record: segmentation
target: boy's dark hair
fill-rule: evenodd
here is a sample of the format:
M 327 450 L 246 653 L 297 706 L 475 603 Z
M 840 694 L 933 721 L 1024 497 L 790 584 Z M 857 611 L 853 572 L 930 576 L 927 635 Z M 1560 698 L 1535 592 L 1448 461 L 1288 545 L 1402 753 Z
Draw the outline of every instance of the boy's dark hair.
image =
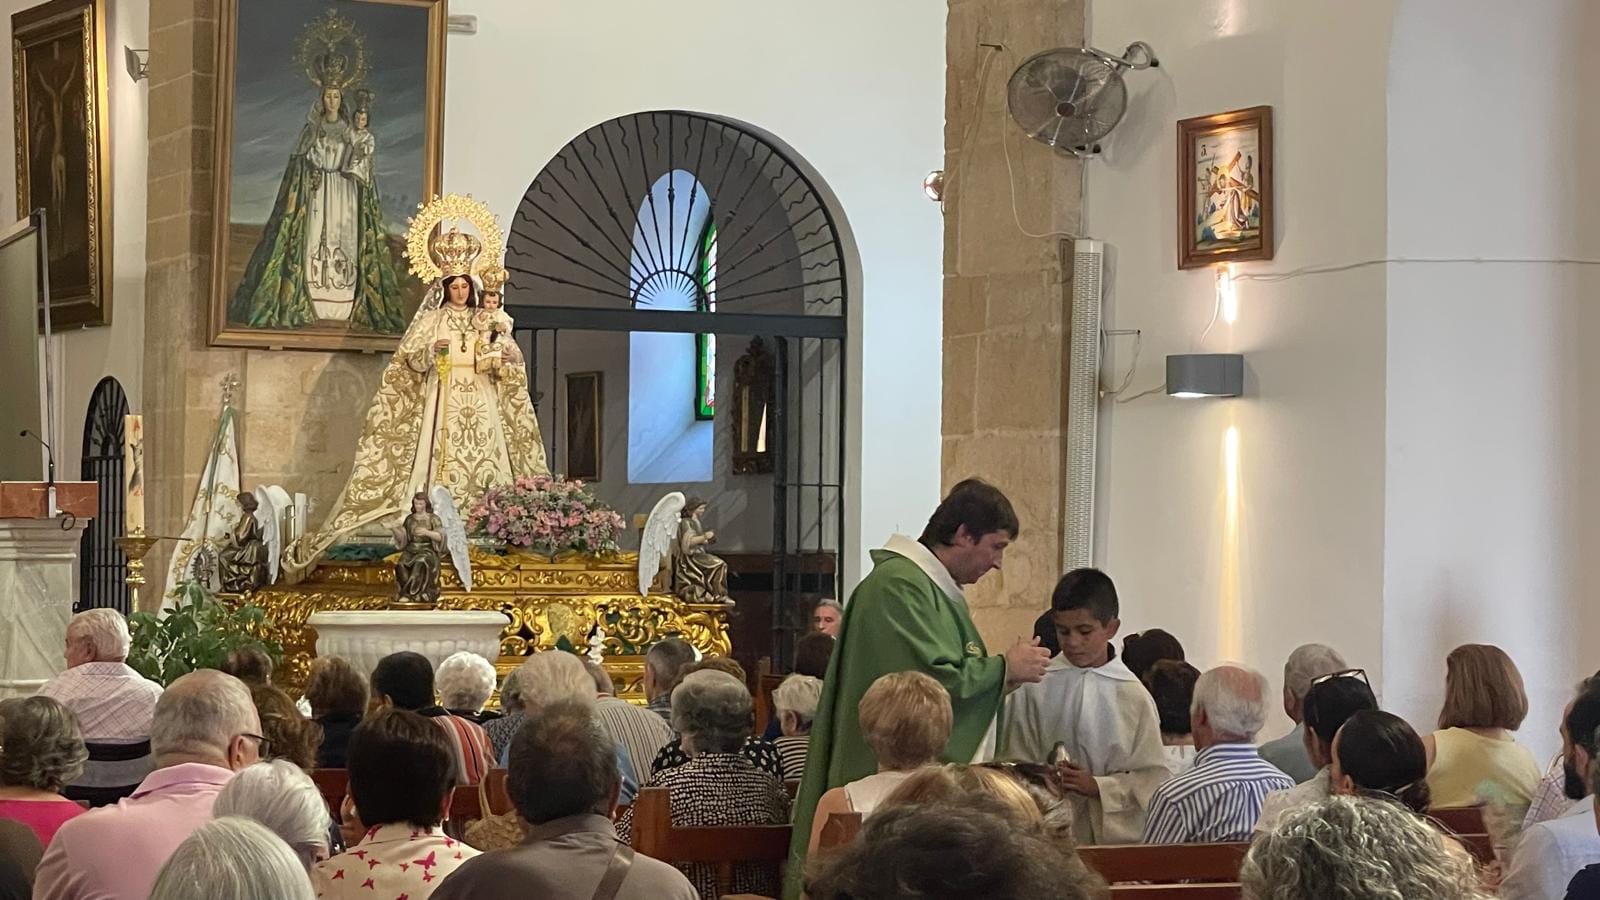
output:
M 794 673 L 820 678 L 825 676 L 835 644 L 835 638 L 829 635 L 820 633 L 810 633 L 796 641 Z
M 1102 625 L 1119 617 L 1119 603 L 1115 587 L 1109 576 L 1095 568 L 1079 568 L 1069 572 L 1060 579 L 1052 595 L 1052 612 L 1062 612 L 1076 610 L 1088 610 Z
M 1142 680 L 1146 672 L 1156 663 L 1163 660 L 1184 661 L 1186 657 L 1182 644 L 1176 637 L 1162 629 L 1156 628 L 1126 636 L 1123 641 L 1122 660 L 1135 675 Z
M 571 815 L 594 813 L 610 816 L 612 798 L 621 782 L 614 742 L 605 736 L 590 710 L 576 703 L 564 702 L 546 707 L 537 718 L 528 720 L 515 734 L 509 750 L 508 792 L 519 814 L 530 823 L 540 824 Z
M 426 657 L 412 651 L 400 651 L 382 658 L 372 672 L 370 682 L 372 692 L 387 697 L 395 707 L 407 710 L 418 710 L 435 705 L 433 667 Z
M 349 790 L 362 822 L 368 827 L 404 821 L 422 829 L 440 824 L 443 799 L 455 782 L 453 751 L 440 725 L 416 713 L 399 709 L 385 709 L 365 719 L 352 733 L 348 746 Z
M 1313 684 L 1306 694 L 1302 706 L 1304 723 L 1324 745 L 1330 747 L 1339 730 L 1352 715 L 1363 710 L 1375 710 L 1379 708 L 1375 695 L 1364 680 L 1352 676 L 1330 678 Z
M 1184 735 L 1191 733 L 1191 722 L 1190 713 L 1195 684 L 1200 674 L 1196 668 L 1186 662 L 1171 660 L 1160 660 L 1150 667 L 1141 680 L 1154 699 L 1158 712 L 1160 731 L 1165 734 Z
M 1014 540 L 1020 536 L 1020 528 L 1016 515 L 1008 498 L 997 488 L 977 478 L 969 478 L 955 485 L 932 514 L 919 540 L 923 544 L 931 548 L 953 544 L 959 529 L 964 525 L 970 537 L 976 540 L 989 533 L 1004 531 Z

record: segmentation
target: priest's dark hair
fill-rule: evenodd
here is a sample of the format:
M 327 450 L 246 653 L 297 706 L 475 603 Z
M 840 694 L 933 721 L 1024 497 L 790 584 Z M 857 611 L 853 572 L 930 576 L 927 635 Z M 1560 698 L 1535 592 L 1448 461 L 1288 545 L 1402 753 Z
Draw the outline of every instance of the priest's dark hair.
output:
M 1086 610 L 1103 624 L 1119 617 L 1120 611 L 1117 593 L 1112 579 L 1100 570 L 1092 568 L 1079 568 L 1069 572 L 1060 579 L 1052 595 L 1052 612 Z
M 433 667 L 426 657 L 413 651 L 401 651 L 384 656 L 374 669 L 370 678 L 371 692 L 387 697 L 394 707 L 407 710 L 417 710 L 435 706 Z
M 348 747 L 349 791 L 361 820 L 367 827 L 404 822 L 423 828 L 437 826 L 442 819 L 444 799 L 456 782 L 453 752 L 442 728 L 426 718 L 409 710 L 384 709 L 366 718 L 352 733 Z
M 527 821 L 537 825 L 563 817 L 587 813 L 609 816 L 621 783 L 615 743 L 604 735 L 591 709 L 572 702 L 560 702 L 547 707 L 520 727 L 510 744 L 507 781 L 508 793 L 519 814 Z
M 993 532 L 1004 531 L 1014 540 L 1020 536 L 1020 526 L 1010 501 L 999 489 L 978 478 L 969 478 L 955 485 L 932 514 L 919 540 L 929 548 L 954 544 L 959 529 L 963 526 L 974 540 Z

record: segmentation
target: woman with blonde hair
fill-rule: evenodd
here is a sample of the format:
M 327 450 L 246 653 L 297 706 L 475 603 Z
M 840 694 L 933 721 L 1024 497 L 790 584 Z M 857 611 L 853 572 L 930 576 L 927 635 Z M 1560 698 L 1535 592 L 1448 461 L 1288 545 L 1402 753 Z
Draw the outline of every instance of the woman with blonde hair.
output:
M 1532 753 L 1515 741 L 1511 734 L 1520 727 L 1528 712 L 1528 701 L 1520 672 L 1504 650 L 1492 645 L 1470 644 L 1455 648 L 1447 658 L 1445 698 L 1438 722 L 1439 730 L 1423 739 L 1428 765 L 1427 782 L 1435 807 L 1467 806 L 1487 803 L 1525 812 L 1541 774 Z
M 832 813 L 858 812 L 868 817 L 877 806 L 919 768 L 939 763 L 950 737 L 954 714 L 948 693 L 935 679 L 925 673 L 909 671 L 888 674 L 877 679 L 864 693 L 857 709 L 863 740 L 873 752 L 879 767 L 876 773 L 827 791 L 819 799 L 812 821 L 810 852 L 816 851 L 825 824 Z

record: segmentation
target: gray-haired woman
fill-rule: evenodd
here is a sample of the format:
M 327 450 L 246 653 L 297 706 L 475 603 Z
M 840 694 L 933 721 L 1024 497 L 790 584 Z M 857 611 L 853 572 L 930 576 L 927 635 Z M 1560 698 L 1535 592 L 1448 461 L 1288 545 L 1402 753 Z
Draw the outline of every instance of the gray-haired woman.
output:
M 790 804 L 781 781 L 739 753 L 753 726 L 752 700 L 747 689 L 737 678 L 717 670 L 701 670 L 688 674 L 672 692 L 672 724 L 681 734 L 689 762 L 656 773 L 645 786 L 669 789 L 672 824 L 678 827 L 784 824 L 789 820 Z M 775 897 L 780 889 L 776 867 L 763 864 L 736 865 L 732 892 Z M 718 897 L 715 868 L 705 863 L 680 866 L 705 899 Z M 632 808 L 618 821 L 617 832 L 623 841 L 631 840 Z
M 56 830 L 66 821 L 85 811 L 80 805 L 61 796 L 60 791 L 82 773 L 88 755 L 75 715 L 56 700 L 40 696 L 0 700 L 0 818 L 19 821 L 34 831 L 43 846 L 48 846 Z
M 223 817 L 204 824 L 184 841 L 162 867 L 150 895 L 150 900 L 313 900 L 315 895 L 308 876 L 287 844 L 270 830 L 253 820 L 240 817 Z

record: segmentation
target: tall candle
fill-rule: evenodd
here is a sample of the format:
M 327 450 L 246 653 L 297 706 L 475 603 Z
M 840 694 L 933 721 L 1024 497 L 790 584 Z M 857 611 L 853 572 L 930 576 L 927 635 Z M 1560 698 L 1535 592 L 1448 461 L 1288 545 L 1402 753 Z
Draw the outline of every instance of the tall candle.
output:
M 145 529 L 145 483 L 142 415 L 126 415 L 124 426 L 124 458 L 125 532 L 129 534 L 142 534 Z

